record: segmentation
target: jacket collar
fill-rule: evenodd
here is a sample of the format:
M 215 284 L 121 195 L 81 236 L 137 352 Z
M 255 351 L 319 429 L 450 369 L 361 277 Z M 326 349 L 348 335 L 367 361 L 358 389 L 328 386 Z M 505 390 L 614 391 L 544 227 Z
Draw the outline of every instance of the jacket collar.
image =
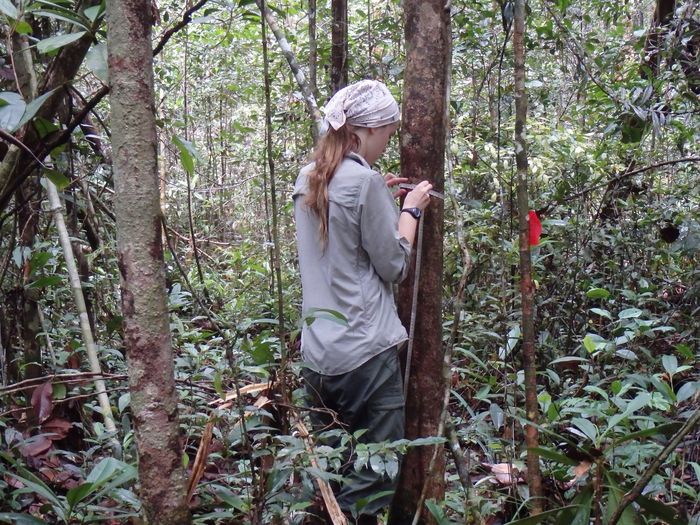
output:
M 371 167 L 367 162 L 362 156 L 355 152 L 349 152 L 345 157 L 356 162 L 369 169 L 371 169 Z

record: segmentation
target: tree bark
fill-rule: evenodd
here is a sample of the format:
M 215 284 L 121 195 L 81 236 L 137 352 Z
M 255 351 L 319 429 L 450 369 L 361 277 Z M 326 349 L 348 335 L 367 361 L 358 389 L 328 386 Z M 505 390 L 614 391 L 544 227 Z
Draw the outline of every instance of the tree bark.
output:
M 317 52 L 317 40 L 316 36 L 317 24 L 317 0 L 308 0 L 308 28 L 309 50 L 309 86 L 313 95 L 318 99 L 317 66 L 318 53 Z
M 331 89 L 333 94 L 348 85 L 348 72 L 347 68 L 348 50 L 348 11 L 347 0 L 332 0 L 332 32 L 331 39 L 332 43 L 331 54 Z
M 159 190 L 151 38 L 152 14 L 149 0 L 122 0 L 107 3 L 108 58 L 110 71 L 113 163 L 114 168 L 118 263 L 121 276 L 121 297 L 132 409 L 134 413 L 142 500 L 150 523 L 168 525 L 190 524 L 191 520 L 186 500 L 186 480 L 181 463 L 182 455 L 168 314 L 161 233 L 162 222 L 159 201 Z
M 526 134 L 526 126 L 528 103 L 525 87 L 525 56 L 524 45 L 525 23 L 525 0 L 515 0 L 513 40 L 515 71 L 515 108 L 516 112 L 515 129 L 515 153 L 517 169 L 517 196 L 519 223 L 520 285 L 521 294 L 523 351 L 526 396 L 525 403 L 527 420 L 531 423 L 525 427 L 525 439 L 528 450 L 527 454 L 528 482 L 532 504 L 532 514 L 540 514 L 543 509 L 543 493 L 538 454 L 532 450 L 539 445 L 537 425 L 539 417 L 536 376 L 537 368 L 535 349 L 534 318 L 534 286 L 532 280 L 529 229 L 528 168 Z
M 450 16 L 443 0 L 406 0 L 405 8 L 406 65 L 404 87 L 401 144 L 401 175 L 413 183 L 429 179 L 436 190 L 442 192 L 444 185 L 444 162 L 447 106 L 447 81 L 450 64 Z M 441 310 L 443 250 L 443 227 L 444 203 L 438 199 L 433 199 L 424 216 L 422 262 L 420 272 L 419 292 L 421 299 L 416 319 L 412 360 L 406 402 L 406 438 L 411 439 L 436 435 L 439 427 L 444 389 Z M 411 450 L 404 459 L 397 492 L 392 505 L 389 524 L 396 525 L 410 523 L 416 511 L 416 506 L 425 485 L 425 498 L 440 501 L 444 498 L 445 456 L 440 452 L 433 465 L 432 473 L 428 472 L 432 447 L 419 447 Z M 415 269 L 413 268 L 399 290 L 399 314 L 405 326 L 409 326 Z M 424 513 L 419 523 L 435 523 L 429 513 Z
M 663 34 L 668 30 L 667 27 L 673 16 L 675 9 L 676 0 L 657 0 L 651 26 L 645 44 L 644 56 L 641 64 L 648 67 L 653 77 L 657 76 L 659 72 L 660 61 L 660 57 L 659 53 Z M 648 78 L 647 70 L 642 67 L 640 73 L 641 78 Z
M 41 322 L 39 316 L 38 292 L 24 287 L 21 298 L 21 318 L 20 329 L 22 342 L 24 369 L 24 378 L 36 378 L 42 374 L 42 364 L 41 347 L 37 336 L 41 330 Z M 31 176 L 16 190 L 16 201 L 24 203 L 18 210 L 19 245 L 23 250 L 27 248 L 30 252 L 33 247 L 39 223 L 40 214 L 41 188 L 36 176 Z M 29 102 L 35 99 L 38 93 L 37 80 L 32 56 L 26 36 L 13 34 L 12 43 L 14 58 L 14 66 L 18 82 L 18 87 L 25 101 Z M 29 278 L 31 271 L 29 259 L 23 258 L 22 279 L 24 285 Z

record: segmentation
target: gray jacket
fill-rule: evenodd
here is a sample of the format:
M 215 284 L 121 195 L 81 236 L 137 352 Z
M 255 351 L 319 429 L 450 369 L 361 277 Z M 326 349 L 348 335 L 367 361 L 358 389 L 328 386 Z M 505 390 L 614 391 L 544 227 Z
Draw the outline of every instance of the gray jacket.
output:
M 305 206 L 304 197 L 308 191 L 306 175 L 313 165 L 304 166 L 298 177 L 293 192 L 300 269 L 303 294 L 302 314 L 306 317 L 316 309 L 331 310 L 344 315 L 347 324 L 329 318 L 328 314 L 317 313 L 311 323 L 304 323 L 302 330 L 302 352 L 304 360 L 316 370 L 324 375 L 339 375 L 353 370 L 383 351 L 406 340 L 407 334 L 398 317 L 391 284 L 401 281 L 408 271 L 411 246 L 398 232 L 398 209 L 382 176 L 373 170 L 361 156 L 352 153 L 342 161 L 329 185 L 329 230 L 327 247 L 323 251 L 319 240 L 319 219 Z

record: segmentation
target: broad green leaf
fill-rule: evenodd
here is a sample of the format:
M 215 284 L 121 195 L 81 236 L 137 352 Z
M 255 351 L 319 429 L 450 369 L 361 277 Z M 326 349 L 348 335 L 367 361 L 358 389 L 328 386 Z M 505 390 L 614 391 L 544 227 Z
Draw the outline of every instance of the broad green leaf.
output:
M 574 466 L 578 464 L 579 462 L 560 453 L 548 448 L 542 447 L 534 447 L 527 449 L 536 452 L 539 456 L 556 462 L 561 464 Z
M 611 295 L 609 291 L 603 288 L 594 288 L 586 291 L 586 296 L 590 299 L 608 299 Z
M 87 477 L 86 482 L 92 482 L 95 486 L 95 490 L 92 494 L 88 503 L 109 493 L 115 488 L 131 482 L 137 478 L 137 471 L 135 467 L 127 463 L 111 458 L 105 458 L 98 463 Z
M 0 12 L 1 12 L 8 17 L 14 19 L 18 19 L 20 15 L 17 9 L 10 0 L 0 0 Z
M 15 32 L 21 35 L 28 35 L 32 33 L 32 28 L 30 24 L 23 20 L 19 20 L 16 24 L 14 28 Z
M 28 289 L 41 288 L 45 288 L 55 286 L 63 283 L 63 278 L 57 275 L 51 275 L 49 276 L 44 276 L 37 279 L 26 286 Z
M 172 138 L 173 144 L 177 147 L 180 153 L 181 164 L 185 170 L 189 175 L 193 175 L 194 172 L 195 162 L 200 160 L 199 154 L 191 142 L 183 139 L 175 134 Z
M 23 116 L 18 124 L 17 128 L 21 127 L 32 119 L 37 113 L 41 107 L 45 102 L 56 90 L 56 88 L 38 97 L 29 103 L 26 107 Z
M 583 340 L 583 346 L 589 353 L 593 353 L 598 350 L 604 348 L 607 342 L 604 338 L 596 334 L 587 333 Z
M 35 272 L 40 269 L 44 267 L 51 258 L 51 254 L 47 252 L 39 251 L 35 251 L 32 255 L 30 263 L 32 268 L 32 271 Z
M 249 502 L 245 501 L 237 494 L 235 494 L 227 488 L 216 486 L 213 491 L 219 500 L 220 500 L 225 504 L 234 509 L 241 512 L 246 512 L 250 509 Z
M 516 325 L 508 332 L 505 346 L 500 348 L 498 356 L 500 360 L 505 360 L 507 356 L 511 353 L 516 346 L 520 340 L 521 336 L 521 330 L 520 325 Z
M 52 395 L 54 400 L 61 400 L 66 398 L 67 390 L 66 385 L 62 383 L 53 384 L 53 390 Z
M 504 412 L 499 405 L 495 404 L 496 403 L 491 403 L 489 410 L 490 415 L 491 419 L 493 425 L 496 430 L 500 429 L 504 422 Z
M 558 516 L 555 525 L 589 525 L 590 522 L 591 504 L 593 493 L 593 487 L 589 483 L 572 501 L 573 507 L 564 511 Z
M 591 308 L 590 310 L 591 312 L 603 317 L 607 318 L 611 320 L 613 319 L 612 316 L 609 311 L 604 309 L 598 308 Z
M 671 376 L 672 376 L 677 372 L 678 368 L 678 362 L 677 358 L 673 355 L 662 355 L 662 364 L 666 372 Z
M 678 404 L 686 400 L 691 398 L 694 394 L 700 390 L 700 381 L 696 381 L 694 382 L 688 382 L 682 385 L 679 389 L 676 395 L 676 400 Z
M 623 412 L 612 416 L 608 421 L 607 429 L 602 433 L 601 437 L 605 436 L 610 431 L 618 424 L 625 419 L 638 410 L 648 405 L 648 404 L 651 399 L 651 395 L 647 392 L 643 392 L 630 401 Z
M 32 11 L 32 15 L 37 16 L 41 16 L 67 22 L 70 24 L 74 24 L 86 31 L 90 29 L 85 25 L 85 21 L 82 18 L 63 8 L 61 11 L 47 10 L 41 9 L 40 10 Z
M 66 188 L 70 183 L 70 179 L 63 174 L 57 171 L 51 170 L 45 170 L 44 174 L 56 187 L 59 192 Z
M 37 48 L 40 53 L 49 53 L 74 42 L 80 39 L 85 34 L 84 30 L 79 32 L 71 33 L 53 36 L 43 40 L 37 43 Z
M 103 15 L 105 11 L 105 6 L 103 1 L 100 5 L 90 7 L 84 10 L 84 14 L 90 21 L 94 23 L 97 19 L 99 17 Z
M 19 466 L 18 470 L 23 475 L 16 474 L 12 472 L 7 472 L 7 475 L 11 476 L 21 481 L 26 488 L 39 495 L 51 503 L 55 508 L 58 513 L 64 509 L 64 503 L 59 498 L 43 481 L 27 470 Z
M 567 357 L 563 357 L 556 359 L 555 359 L 548 364 L 552 365 L 561 363 L 578 362 L 585 363 L 589 363 L 590 361 L 591 360 L 575 356 L 565 356 Z
M 637 360 L 638 358 L 636 354 L 632 351 L 628 349 L 620 348 L 615 351 L 615 355 L 624 359 L 631 360 Z
M 130 392 L 129 394 L 128 392 L 121 395 L 118 400 L 117 406 L 120 413 L 123 413 L 126 408 L 130 405 Z
M 106 84 L 108 83 L 108 66 L 107 47 L 105 43 L 101 43 L 92 47 L 89 51 L 86 57 L 86 64 L 87 66 L 99 80 Z
M 0 522 L 15 525 L 47 525 L 47 522 L 37 518 L 28 514 L 16 513 L 0 513 Z
M 16 130 L 26 110 L 26 104 L 23 99 L 18 93 L 12 92 L 0 92 L 0 128 L 4 129 L 11 132 Z
M 425 505 L 433 517 L 436 521 L 438 525 L 448 525 L 451 523 L 445 515 L 442 505 L 438 505 L 434 500 L 430 499 L 430 500 L 425 501 Z
M 94 484 L 89 482 L 87 482 L 70 489 L 66 495 L 66 498 L 71 508 L 73 508 L 80 502 L 93 492 L 96 488 Z
M 608 471 L 604 472 L 609 486 L 604 523 L 609 522 L 612 514 L 617 507 L 624 494 L 624 491 Z M 639 517 L 630 504 L 624 511 L 618 522 L 618 525 L 640 525 Z
M 668 436 L 674 433 L 682 426 L 681 423 L 676 422 L 672 423 L 668 423 L 632 433 L 618 437 L 615 441 L 615 447 L 625 442 L 636 439 L 650 437 L 650 436 L 662 434 Z
M 117 474 L 123 472 L 125 468 L 134 468 L 129 465 L 121 461 L 109 457 L 101 460 L 95 465 L 86 479 L 86 482 L 91 483 L 98 487 L 108 481 Z
M 629 309 L 622 310 L 618 315 L 619 319 L 625 319 L 636 318 L 640 316 L 641 316 L 642 312 L 640 309 L 634 308 L 627 308 Z
M 591 442 L 596 443 L 598 435 L 598 428 L 593 423 L 586 419 L 582 418 L 573 418 L 571 422 L 574 427 L 584 436 L 588 438 Z
M 12 255 L 12 259 L 18 268 L 21 268 L 27 260 L 31 257 L 32 251 L 30 247 L 26 246 L 17 246 L 13 251 Z

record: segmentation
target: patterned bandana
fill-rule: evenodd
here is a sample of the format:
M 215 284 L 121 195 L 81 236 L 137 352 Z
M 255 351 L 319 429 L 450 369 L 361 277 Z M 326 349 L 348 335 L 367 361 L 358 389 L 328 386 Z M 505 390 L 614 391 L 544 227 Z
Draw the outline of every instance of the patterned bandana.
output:
M 330 100 L 323 109 L 325 115 L 323 127 L 327 130 L 328 125 L 337 130 L 346 123 L 359 127 L 376 128 L 399 121 L 400 115 L 399 106 L 387 88 L 383 83 L 372 80 L 364 80 L 348 86 L 338 91 Z

